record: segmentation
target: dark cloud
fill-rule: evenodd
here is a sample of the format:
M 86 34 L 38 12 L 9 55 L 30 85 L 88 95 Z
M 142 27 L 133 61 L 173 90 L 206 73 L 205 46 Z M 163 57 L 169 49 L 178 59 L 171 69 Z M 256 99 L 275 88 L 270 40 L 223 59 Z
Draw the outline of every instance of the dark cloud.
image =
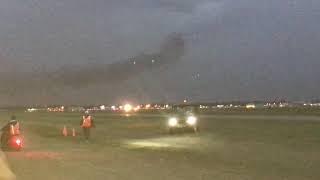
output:
M 168 36 L 158 52 L 150 54 L 142 54 L 138 55 L 126 60 L 105 65 L 99 65 L 93 64 L 78 68 L 64 68 L 54 73 L 57 75 L 51 75 L 56 77 L 50 80 L 58 85 L 71 86 L 71 87 L 82 88 L 84 84 L 86 86 L 90 85 L 107 83 L 110 84 L 123 83 L 123 81 L 128 80 L 133 77 L 138 75 L 143 72 L 161 68 L 167 66 L 174 64 L 180 61 L 185 52 L 185 42 L 182 35 L 178 33 L 174 33 Z
M 134 0 L 95 0 L 91 1 L 77 0 L 62 1 L 6 0 L 0 3 L 0 71 L 1 75 L 0 80 L 5 85 L 0 88 L 0 97 L 5 104 L 63 102 L 73 103 L 110 102 L 128 98 L 143 100 L 175 101 L 188 97 L 195 100 L 271 99 L 279 97 L 291 99 L 309 99 L 319 96 L 320 88 L 317 78 L 320 74 L 319 48 L 320 42 L 320 31 L 319 18 L 320 4 L 317 0 L 305 1 L 288 0 L 282 1 L 273 0 L 265 1 L 243 0 L 238 1 L 226 0 L 213 1 L 209 0 Z M 173 33 L 182 34 L 184 42 L 184 52 L 179 54 L 178 61 L 162 57 L 173 61 L 153 70 L 149 65 L 138 66 L 163 53 L 161 45 L 166 37 Z M 133 58 L 137 60 L 136 68 L 126 69 Z M 195 74 L 200 74 L 200 78 L 193 79 Z M 165 52 L 169 52 L 175 48 L 167 48 Z M 83 72 L 94 72 L 88 75 Z

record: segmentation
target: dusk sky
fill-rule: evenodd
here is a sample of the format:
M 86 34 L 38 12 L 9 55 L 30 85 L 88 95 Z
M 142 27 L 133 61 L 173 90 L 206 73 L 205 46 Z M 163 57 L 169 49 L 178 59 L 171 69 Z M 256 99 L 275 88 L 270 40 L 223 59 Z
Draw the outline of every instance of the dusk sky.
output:
M 294 0 L 138 0 L 1 0 L 0 5 L 0 83 L 0 105 L 51 104 L 94 104 L 121 103 L 126 101 L 137 102 L 180 102 L 186 98 L 193 101 L 273 100 L 278 98 L 290 100 L 308 100 L 320 97 L 320 1 L 316 0 L 301 1 Z M 171 45 L 172 39 L 178 39 L 180 46 Z

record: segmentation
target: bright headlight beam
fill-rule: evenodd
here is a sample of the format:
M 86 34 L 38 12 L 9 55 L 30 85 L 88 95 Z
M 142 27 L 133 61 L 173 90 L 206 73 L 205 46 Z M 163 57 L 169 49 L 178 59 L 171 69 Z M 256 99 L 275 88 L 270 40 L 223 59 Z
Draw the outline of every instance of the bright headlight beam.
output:
M 175 118 L 170 118 L 168 124 L 170 126 L 176 126 L 177 124 L 177 119 Z
M 191 125 L 195 125 L 197 121 L 196 117 L 192 116 L 190 116 L 188 117 L 186 123 L 187 121 L 187 124 Z

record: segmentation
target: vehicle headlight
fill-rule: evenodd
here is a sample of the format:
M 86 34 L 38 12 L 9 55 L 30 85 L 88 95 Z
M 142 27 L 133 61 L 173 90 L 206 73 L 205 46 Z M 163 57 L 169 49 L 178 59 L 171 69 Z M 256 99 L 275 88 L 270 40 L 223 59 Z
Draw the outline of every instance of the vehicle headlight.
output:
M 178 122 L 177 119 L 178 118 L 170 118 L 168 122 L 168 125 L 171 126 L 176 126 Z
M 195 125 L 197 121 L 197 118 L 193 116 L 190 116 L 188 117 L 186 123 L 187 121 L 187 124 L 191 125 Z

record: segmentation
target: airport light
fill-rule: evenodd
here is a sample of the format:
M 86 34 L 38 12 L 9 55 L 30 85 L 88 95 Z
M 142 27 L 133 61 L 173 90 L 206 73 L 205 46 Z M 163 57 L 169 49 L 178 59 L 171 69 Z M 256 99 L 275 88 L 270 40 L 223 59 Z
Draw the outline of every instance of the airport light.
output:
M 100 108 L 100 110 L 105 110 L 106 109 L 105 105 L 101 105 Z
M 124 111 L 126 112 L 130 112 L 132 109 L 132 105 L 128 104 L 125 104 L 124 107 Z
M 134 110 L 135 111 L 141 110 L 140 109 L 141 107 L 139 105 L 135 107 Z
M 256 108 L 255 104 L 247 104 L 246 107 L 248 109 L 255 109 Z

